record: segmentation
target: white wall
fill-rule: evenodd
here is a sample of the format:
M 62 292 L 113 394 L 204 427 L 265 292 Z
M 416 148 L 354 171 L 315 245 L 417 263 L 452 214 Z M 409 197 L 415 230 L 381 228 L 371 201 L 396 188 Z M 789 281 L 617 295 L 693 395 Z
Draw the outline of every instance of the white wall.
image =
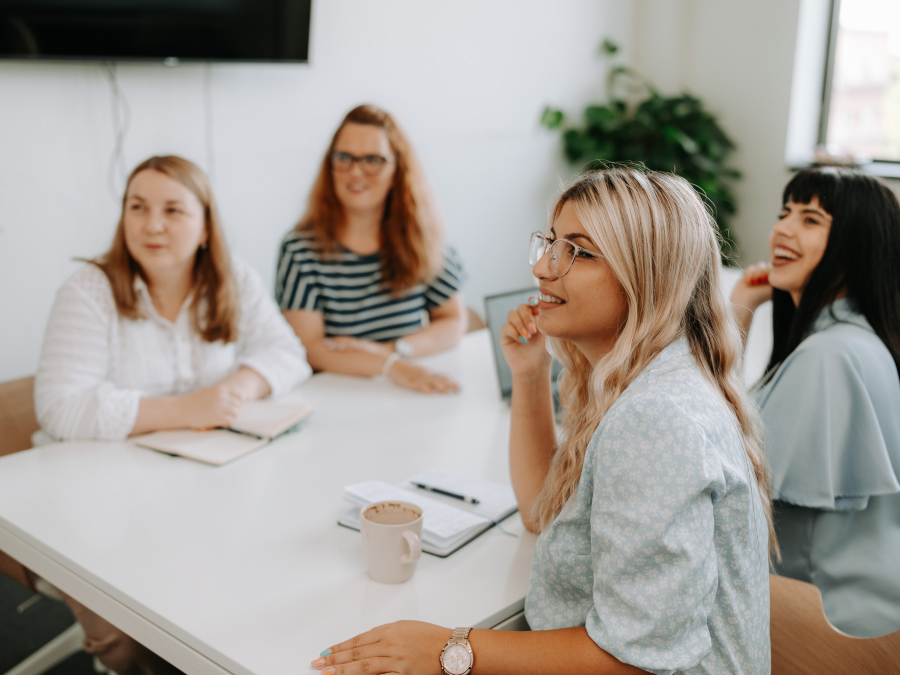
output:
M 593 56 L 602 37 L 611 37 L 628 50 L 632 10 L 627 0 L 458 0 L 450 4 L 411 0 L 316 0 L 313 6 L 310 65 L 212 65 L 211 72 L 213 167 L 208 166 L 203 91 L 204 66 L 120 65 L 117 74 L 133 115 L 124 153 L 128 169 L 151 154 L 180 153 L 211 171 L 232 247 L 271 283 L 278 241 L 300 215 L 316 167 L 336 125 L 348 109 L 361 102 L 374 102 L 392 111 L 409 132 L 445 213 L 448 238 L 462 253 L 469 275 L 467 302 L 480 310 L 483 295 L 529 284 L 526 233 L 543 227 L 549 199 L 558 187 L 559 137 L 539 128 L 538 117 L 547 103 L 575 111 L 602 92 L 602 64 Z M 98 255 L 108 246 L 119 210 L 106 177 L 113 146 L 111 95 L 103 66 L 95 64 L 0 62 L 0 315 L 0 381 L 34 373 L 45 324 L 56 289 L 77 267 L 72 257 Z
M 742 265 L 768 258 L 767 237 L 780 206 L 781 192 L 790 175 L 784 160 L 790 105 L 791 86 L 800 0 L 636 0 L 631 62 L 668 94 L 688 90 L 702 99 L 738 147 L 732 158 L 733 166 L 743 172 L 743 179 L 735 184 L 740 210 L 733 220 L 733 228 L 738 239 Z

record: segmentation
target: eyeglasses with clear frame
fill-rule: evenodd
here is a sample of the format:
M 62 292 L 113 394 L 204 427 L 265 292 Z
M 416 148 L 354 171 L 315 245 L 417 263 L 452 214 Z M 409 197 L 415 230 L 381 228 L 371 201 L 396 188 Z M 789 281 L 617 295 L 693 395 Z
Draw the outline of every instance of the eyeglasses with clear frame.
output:
M 383 170 L 384 166 L 394 161 L 392 158 L 385 157 L 381 155 L 373 154 L 361 156 L 356 156 L 349 153 L 338 151 L 333 151 L 330 155 L 330 161 L 331 169 L 336 172 L 343 173 L 351 171 L 354 164 L 359 163 L 362 172 L 367 175 L 377 175 Z
M 587 258 L 605 258 L 601 254 L 588 250 L 566 239 L 551 239 L 538 232 L 534 232 L 531 236 L 529 251 L 529 262 L 532 267 L 549 251 L 550 255 L 550 269 L 555 277 L 564 277 L 571 268 L 576 257 Z

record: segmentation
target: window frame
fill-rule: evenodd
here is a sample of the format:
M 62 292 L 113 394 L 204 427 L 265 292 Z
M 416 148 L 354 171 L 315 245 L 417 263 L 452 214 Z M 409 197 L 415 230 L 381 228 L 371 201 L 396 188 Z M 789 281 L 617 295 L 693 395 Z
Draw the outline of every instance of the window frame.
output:
M 834 76 L 836 51 L 840 22 L 840 12 L 842 0 L 830 0 L 830 12 L 828 24 L 828 35 L 826 45 L 824 76 L 823 80 L 817 142 L 819 147 L 827 147 L 827 137 Z M 900 178 L 900 160 L 875 159 L 859 166 L 861 170 L 881 176 L 893 178 Z

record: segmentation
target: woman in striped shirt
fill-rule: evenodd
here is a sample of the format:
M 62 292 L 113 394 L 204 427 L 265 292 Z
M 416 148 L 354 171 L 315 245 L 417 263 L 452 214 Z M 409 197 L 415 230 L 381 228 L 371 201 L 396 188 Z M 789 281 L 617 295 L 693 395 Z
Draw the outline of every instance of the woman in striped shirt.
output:
M 453 380 L 408 362 L 408 358 L 428 355 L 455 346 L 466 330 L 467 314 L 460 292 L 463 270 L 453 250 L 443 247 L 436 212 L 431 205 L 424 177 L 410 145 L 389 114 L 371 105 L 362 105 L 349 112 L 334 135 L 310 196 L 307 213 L 282 242 L 277 272 L 276 297 L 284 315 L 307 349 L 308 360 L 314 369 L 362 376 L 387 375 L 395 384 L 428 393 L 456 391 Z

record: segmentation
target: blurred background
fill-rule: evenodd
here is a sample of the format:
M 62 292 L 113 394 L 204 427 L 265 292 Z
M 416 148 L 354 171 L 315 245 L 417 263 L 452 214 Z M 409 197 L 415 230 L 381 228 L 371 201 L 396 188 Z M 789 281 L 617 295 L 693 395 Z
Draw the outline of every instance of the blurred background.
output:
M 29 3 L 4 0 L 0 72 L 0 381 L 34 374 L 47 316 L 58 286 L 79 267 L 73 257 L 98 255 L 108 247 L 117 220 L 125 177 L 132 167 L 152 154 L 181 154 L 203 167 L 212 178 L 232 249 L 272 284 L 278 243 L 303 212 L 308 192 L 332 134 L 345 113 L 359 103 L 372 102 L 392 112 L 409 133 L 442 209 L 447 237 L 463 257 L 468 273 L 466 302 L 480 312 L 483 296 L 528 285 L 527 242 L 530 231 L 544 228 L 550 202 L 563 183 L 596 159 L 659 162 L 676 170 L 695 164 L 700 186 L 721 192 L 720 209 L 734 242 L 729 262 L 742 266 L 768 257 L 767 236 L 780 208 L 781 191 L 792 171 L 815 162 L 853 163 L 881 175 L 900 177 L 900 4 L 895 0 L 632 0 L 459 0 L 439 3 L 414 0 L 313 0 L 308 17 L 308 60 L 277 62 L 28 58 L 12 58 L 11 51 L 36 48 L 10 17 Z M 574 138 L 580 145 L 574 154 L 566 144 Z M 622 74 L 610 87 L 609 75 Z

